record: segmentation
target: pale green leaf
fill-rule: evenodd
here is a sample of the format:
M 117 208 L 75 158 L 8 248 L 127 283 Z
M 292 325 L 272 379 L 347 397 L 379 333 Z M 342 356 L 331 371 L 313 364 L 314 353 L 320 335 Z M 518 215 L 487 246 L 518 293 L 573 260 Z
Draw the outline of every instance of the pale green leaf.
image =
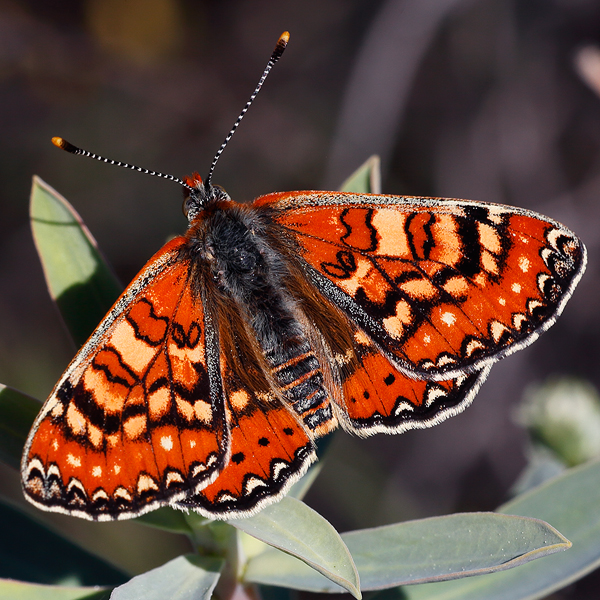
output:
M 192 530 L 187 521 L 185 513 L 170 507 L 163 507 L 140 516 L 135 520 L 139 523 L 174 533 L 181 533 L 189 536 L 192 535 Z
M 213 591 L 219 579 L 224 560 L 192 555 L 178 557 L 159 567 L 133 578 L 128 582 L 114 589 L 110 597 L 111 600 L 210 600 Z
M 499 512 L 521 515 L 535 516 L 551 523 L 574 544 L 570 550 L 523 566 L 516 570 L 460 581 L 403 588 L 406 599 L 414 600 L 531 600 L 542 598 L 580 578 L 600 565 L 600 461 L 594 462 L 571 469 L 499 508 Z
M 310 565 L 306 569 L 316 575 L 322 574 L 325 581 L 333 582 L 351 593 L 355 598 L 360 598 L 360 589 L 357 571 L 347 547 L 333 527 L 321 516 L 300 501 L 288 497 L 276 504 L 270 505 L 254 516 L 248 519 L 230 520 L 230 524 L 268 544 L 300 559 L 300 564 Z M 259 555 L 255 560 L 272 553 L 268 552 Z M 277 573 L 278 567 L 274 564 L 271 571 Z M 247 567 L 251 570 L 252 560 Z
M 342 534 L 359 570 L 362 591 L 377 589 L 428 580 L 441 580 L 507 569 L 568 547 L 570 543 L 546 523 L 534 519 L 513 517 L 491 513 L 468 513 L 420 520 Z M 273 550 L 251 559 L 246 572 L 246 580 L 310 591 L 338 592 L 342 590 L 289 556 Z
M 38 177 L 33 178 L 30 206 L 30 216 L 33 235 L 51 297 L 55 300 L 67 327 L 77 345 L 81 345 L 92 332 L 121 292 L 122 287 L 104 260 L 94 239 L 73 207 L 57 192 Z
M 109 598 L 110 588 L 92 587 L 84 587 L 56 586 L 30 583 L 4 579 L 0 579 L 0 597 L 9 600 L 106 600 Z
M 381 194 L 381 186 L 380 159 L 378 155 L 373 155 L 351 175 L 344 181 L 340 187 L 340 191 L 358 193 L 370 193 Z
M 311 466 L 305 475 L 299 480 L 293 484 L 288 493 L 287 496 L 302 500 L 322 470 L 323 462 L 317 462 Z

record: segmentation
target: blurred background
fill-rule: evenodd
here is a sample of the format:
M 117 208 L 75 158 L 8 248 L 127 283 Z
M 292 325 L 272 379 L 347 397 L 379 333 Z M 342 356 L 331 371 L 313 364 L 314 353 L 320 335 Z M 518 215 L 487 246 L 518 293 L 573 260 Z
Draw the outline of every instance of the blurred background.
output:
M 49 143 L 56 134 L 93 152 L 181 177 L 196 170 L 204 176 L 213 156 L 254 87 L 281 31 L 291 31 L 289 47 L 220 161 L 213 179 L 240 202 L 272 191 L 335 188 L 372 153 L 381 155 L 385 193 L 469 198 L 521 206 L 550 216 L 577 232 L 589 249 L 588 270 L 557 324 L 534 345 L 496 365 L 470 410 L 433 429 L 359 440 L 342 433 L 334 438 L 321 475 L 306 500 L 342 530 L 464 510 L 492 510 L 505 500 L 527 462 L 528 444 L 526 431 L 516 423 L 515 410 L 527 388 L 552 376 L 569 375 L 599 385 L 598 260 L 600 236 L 600 5 L 597 0 L 323 0 L 288 1 L 98 0 L 0 0 L 0 382 L 44 400 L 75 352 L 49 299 L 28 224 L 28 193 L 35 173 L 65 196 L 80 213 L 123 283 L 127 283 L 167 238 L 186 229 L 178 185 L 60 152 Z M 596 598 L 593 575 L 554 598 Z M 6 496 L 19 497 L 16 474 L 0 472 L 0 488 Z M 89 534 L 99 539 L 112 525 L 90 525 Z M 148 560 L 157 564 L 179 550 L 174 546 Z M 56 517 L 55 526 L 75 528 L 70 518 Z M 136 563 L 130 570 L 148 568 Z

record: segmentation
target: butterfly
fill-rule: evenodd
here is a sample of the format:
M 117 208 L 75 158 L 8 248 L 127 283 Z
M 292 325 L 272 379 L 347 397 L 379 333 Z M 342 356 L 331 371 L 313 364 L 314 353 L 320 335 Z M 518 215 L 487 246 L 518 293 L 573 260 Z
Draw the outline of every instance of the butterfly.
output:
M 316 459 L 315 441 L 338 427 L 362 437 L 433 426 L 468 407 L 494 362 L 533 342 L 560 314 L 586 268 L 586 247 L 565 226 L 529 210 L 476 201 L 316 191 L 270 193 L 247 205 L 234 202 L 223 189 L 210 182 L 212 167 L 205 181 L 197 174 L 180 181 L 187 193 L 183 206 L 189 222 L 187 232 L 164 245 L 136 276 L 65 371 L 37 417 L 23 451 L 22 480 L 25 497 L 39 508 L 99 521 L 134 517 L 166 505 L 219 519 L 246 517 L 281 498 Z M 55 143 L 67 150 L 103 160 L 56 137 Z

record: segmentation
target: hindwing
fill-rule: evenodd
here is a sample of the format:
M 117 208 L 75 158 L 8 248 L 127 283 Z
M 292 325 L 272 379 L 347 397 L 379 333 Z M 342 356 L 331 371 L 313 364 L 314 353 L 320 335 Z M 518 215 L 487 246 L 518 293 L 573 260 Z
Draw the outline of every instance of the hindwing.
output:
M 317 459 L 311 433 L 304 425 L 300 415 L 296 414 L 272 388 L 254 389 L 245 386 L 228 363 L 224 352 L 221 357 L 221 368 L 225 393 L 227 418 L 230 430 L 231 445 L 229 461 L 212 484 L 178 502 L 178 506 L 196 511 L 210 518 L 244 517 L 255 513 L 264 505 L 274 502 L 283 495 L 296 480 L 304 474 L 310 464 Z

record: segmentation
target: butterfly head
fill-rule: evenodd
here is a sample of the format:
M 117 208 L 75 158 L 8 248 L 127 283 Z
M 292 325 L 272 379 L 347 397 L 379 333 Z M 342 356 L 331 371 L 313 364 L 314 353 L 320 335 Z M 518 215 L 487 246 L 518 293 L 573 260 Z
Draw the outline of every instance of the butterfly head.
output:
M 186 185 L 183 189 L 184 190 L 183 213 L 188 219 L 190 223 L 210 204 L 224 200 L 230 200 L 230 197 L 222 187 L 204 182 L 198 173 L 194 173 L 190 176 L 186 176 L 183 180 Z

